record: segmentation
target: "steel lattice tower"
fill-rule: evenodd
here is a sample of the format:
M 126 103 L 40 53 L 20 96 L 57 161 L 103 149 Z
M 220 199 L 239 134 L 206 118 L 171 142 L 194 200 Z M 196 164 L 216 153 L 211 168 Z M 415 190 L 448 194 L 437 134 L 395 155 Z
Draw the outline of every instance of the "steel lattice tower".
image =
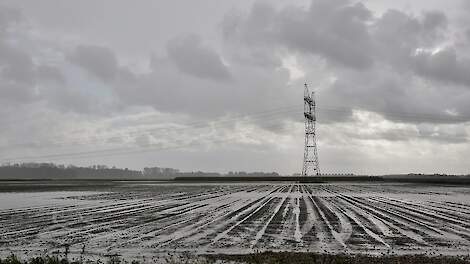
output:
M 306 83 L 304 86 L 304 106 L 305 128 L 305 139 L 304 158 L 303 163 L 302 176 L 320 175 L 320 170 L 317 150 L 316 135 L 316 109 L 315 94 L 312 90 L 311 94 Z

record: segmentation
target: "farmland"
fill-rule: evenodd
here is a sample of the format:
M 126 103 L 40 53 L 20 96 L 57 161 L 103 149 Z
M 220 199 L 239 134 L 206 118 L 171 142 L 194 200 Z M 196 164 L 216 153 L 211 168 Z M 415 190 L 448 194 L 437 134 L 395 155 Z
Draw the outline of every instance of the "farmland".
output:
M 142 182 L 128 183 L 121 182 L 102 186 L 68 186 L 58 193 L 55 186 L 52 192 L 46 185 L 40 191 L 0 192 L 0 251 L 3 255 L 13 252 L 17 254 L 56 253 L 67 245 L 71 253 L 83 253 L 91 256 L 117 253 L 132 256 L 167 252 L 220 253 L 246 253 L 269 250 L 324 252 L 330 253 L 411 254 L 421 253 L 454 255 L 467 254 L 470 248 L 470 187 L 383 183 L 344 183 L 302 184 L 281 183 L 183 184 Z M 13 201 L 18 194 L 29 198 L 30 204 L 6 204 L 9 199 Z

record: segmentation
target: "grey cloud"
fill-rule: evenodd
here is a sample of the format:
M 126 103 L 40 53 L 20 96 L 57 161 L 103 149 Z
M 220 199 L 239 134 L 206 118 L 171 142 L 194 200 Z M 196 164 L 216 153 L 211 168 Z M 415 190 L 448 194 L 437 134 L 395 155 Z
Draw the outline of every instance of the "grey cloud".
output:
M 433 31 L 437 28 L 444 28 L 446 27 L 448 23 L 447 18 L 444 13 L 437 11 L 429 11 L 431 12 L 427 12 L 424 14 L 424 18 L 422 23 L 424 28 L 429 32 L 429 31 Z
M 415 123 L 456 123 L 465 122 L 470 119 L 470 109 L 465 101 L 470 99 L 470 93 L 466 93 L 460 89 L 446 85 L 429 84 L 421 81 L 410 73 L 405 75 L 399 72 L 393 72 L 387 68 L 370 71 L 359 72 L 353 71 L 343 71 L 339 73 L 339 78 L 327 88 L 319 92 L 320 103 L 325 105 L 340 106 L 351 109 L 357 109 L 375 112 L 389 120 L 396 122 Z M 344 119 L 335 118 L 335 116 L 329 116 L 329 122 L 342 122 Z M 445 112 L 449 109 L 455 109 L 458 114 L 454 116 Z
M 83 91 L 74 89 L 60 82 L 58 83 L 46 83 L 40 87 L 40 93 L 37 99 L 42 101 L 51 109 L 58 110 L 64 113 L 88 114 L 95 116 L 103 115 L 113 109 L 107 101 L 101 98 L 87 94 Z M 108 107 L 107 111 L 103 110 Z
M 135 141 L 136 145 L 144 147 L 149 146 L 151 141 L 150 140 L 150 136 L 146 134 L 142 134 L 144 135 L 140 135 L 136 137 L 135 136 Z
M 6 103 L 18 103 L 16 102 L 26 103 L 32 101 L 36 97 L 34 92 L 35 72 L 35 66 L 30 54 L 15 47 L 8 43 L 7 39 L 11 33 L 6 34 L 0 34 L 0 100 Z M 3 7 L 0 10 L 0 23 L 7 24 L 12 18 L 5 14 L 11 10 Z
M 318 92 L 320 103 L 328 107 L 329 105 L 377 112 L 390 120 L 404 122 L 435 122 L 442 123 L 467 121 L 470 108 L 461 98 L 469 98 L 461 90 L 455 89 L 455 85 L 469 85 L 468 76 L 469 68 L 466 60 L 447 50 L 433 54 L 424 52 L 417 55 L 415 51 L 434 47 L 450 39 L 446 32 L 450 23 L 445 14 L 438 11 L 427 11 L 417 16 L 397 10 L 388 10 L 378 17 L 363 4 L 345 0 L 313 0 L 308 8 L 300 7 L 288 7 L 277 9 L 268 4 L 255 4 L 248 13 L 231 14 L 227 16 L 222 24 L 222 31 L 227 43 L 239 43 L 251 49 L 268 49 L 274 58 L 286 50 L 300 57 L 306 67 L 313 67 L 308 61 L 317 61 L 308 56 L 315 55 L 323 58 L 327 63 L 324 70 L 334 76 L 336 80 Z M 324 122 L 343 122 L 351 117 L 352 111 L 323 111 Z M 460 116 L 455 117 L 445 113 L 447 109 L 456 109 Z M 441 118 L 425 118 L 421 116 L 438 116 Z M 442 94 L 447 94 L 447 100 L 442 100 Z M 313 75 L 306 78 L 317 79 Z
M 455 125 L 450 125 L 436 126 L 428 124 L 421 124 L 417 126 L 418 134 L 417 136 L 423 139 L 432 140 L 437 141 L 443 143 L 463 143 L 469 141 L 468 134 L 463 126 Z
M 73 53 L 68 56 L 68 59 L 72 62 L 82 67 L 90 73 L 101 79 L 105 81 L 109 81 L 114 80 L 117 73 L 118 68 L 118 64 L 117 59 L 113 51 L 106 47 L 101 46 L 89 45 L 80 45 L 76 47 Z
M 371 17 L 371 12 L 360 3 L 351 5 L 346 1 L 313 1 L 308 11 L 296 10 L 298 11 L 286 10 L 280 13 L 280 40 L 286 43 L 288 47 L 302 51 L 325 56 L 333 62 L 355 68 L 363 69 L 371 66 L 373 62 L 372 58 L 370 57 L 372 45 L 368 31 L 367 24 Z
M 68 64 L 63 61 L 50 61 L 42 56 L 42 50 L 38 48 L 34 38 L 29 35 L 22 27 L 16 27 L 11 25 L 9 29 L 0 35 L 0 100 L 3 105 L 11 105 L 17 108 L 19 104 L 28 105 L 32 107 L 38 105 L 46 105 L 52 109 L 58 109 L 63 112 L 92 113 L 96 115 L 102 114 L 102 108 L 109 107 L 107 103 L 110 99 L 103 100 L 103 98 L 81 87 L 76 88 L 80 81 L 76 76 L 77 67 L 73 68 Z M 94 65 L 85 65 L 105 77 L 110 76 L 109 71 L 102 70 Z M 98 65 L 110 66 L 108 64 L 100 64 L 105 56 L 99 57 L 98 51 L 95 55 Z M 80 62 L 93 62 L 88 55 L 87 60 L 80 60 Z M 64 53 L 59 49 L 55 49 L 54 52 L 61 55 Z M 14 44 L 18 39 L 22 40 L 22 45 Z M 95 81 L 90 81 L 88 87 L 92 82 L 96 87 Z M 0 17 L 4 10 L 0 8 Z
M 278 46 L 279 44 L 296 52 L 319 55 L 326 57 L 332 63 L 360 69 L 370 67 L 373 62 L 370 56 L 371 44 L 367 24 L 371 17 L 371 12 L 360 3 L 352 5 L 347 1 L 321 1 L 312 1 L 310 9 L 306 10 L 302 8 L 286 8 L 279 11 L 267 4 L 255 4 L 249 14 L 236 16 L 227 16 L 223 24 L 223 31 L 227 41 L 233 41 L 239 38 L 251 45 Z
M 426 77 L 437 80 L 447 82 L 451 82 L 469 87 L 470 87 L 470 59 L 466 59 L 458 58 L 455 49 L 451 48 L 446 48 L 435 52 L 427 52 L 425 51 L 419 52 L 413 57 L 414 63 L 414 68 L 416 72 Z
M 276 70 L 272 68 L 261 68 L 256 65 L 232 63 L 231 68 L 231 78 L 237 81 L 215 81 L 205 78 L 194 78 L 181 73 L 175 66 L 173 60 L 167 57 L 160 57 L 154 56 L 151 61 L 151 72 L 139 74 L 131 72 L 125 68 L 121 68 L 116 82 L 113 86 L 123 108 L 130 105 L 153 106 L 156 110 L 172 113 L 182 113 L 192 116 L 197 119 L 203 119 L 219 118 L 227 114 L 255 112 L 274 108 L 269 99 L 272 98 L 278 101 L 283 105 L 291 103 L 293 98 L 291 95 L 293 91 L 301 98 L 302 89 L 294 89 L 286 85 L 289 76 L 285 70 Z M 260 100 L 255 94 L 266 97 L 266 100 Z M 303 116 L 299 110 L 299 117 Z
M 3 77 L 11 80 L 15 82 L 24 83 L 32 83 L 34 79 L 34 67 L 32 59 L 30 55 L 9 45 L 5 43 L 0 43 L 0 64 L 3 68 L 1 70 Z
M 170 58 L 176 65 L 178 69 L 182 72 L 201 78 L 217 80 L 227 80 L 231 78 L 230 72 L 217 53 L 208 47 L 204 45 L 199 37 L 194 35 L 176 38 L 169 41 L 167 45 L 167 51 Z
M 410 56 L 417 48 L 423 45 L 432 45 L 441 39 L 442 31 L 447 27 L 447 20 L 444 14 L 436 11 L 426 12 L 419 17 L 411 16 L 397 10 L 388 10 L 383 16 L 376 18 L 370 10 L 360 3 L 353 4 L 349 1 L 343 0 L 332 1 L 314 0 L 308 9 L 293 7 L 277 10 L 268 4 L 255 4 L 247 15 L 230 13 L 222 23 L 222 30 L 227 43 L 243 42 L 252 50 L 264 49 L 275 55 L 278 48 L 286 48 L 294 52 L 299 52 L 302 56 L 310 54 L 318 55 L 325 58 L 329 64 L 346 66 L 351 69 L 362 70 L 369 70 L 374 63 L 376 67 L 383 67 L 382 63 L 391 64 L 398 71 L 412 69 Z M 271 55 L 272 59 L 277 56 Z
M 327 60 L 330 64 L 346 66 L 351 69 L 366 70 L 376 63 L 409 64 L 409 57 L 415 49 L 427 45 L 433 45 L 444 37 L 443 32 L 447 25 L 447 18 L 442 12 L 434 11 L 426 12 L 418 17 L 406 14 L 397 10 L 389 10 L 379 17 L 375 17 L 373 13 L 361 3 L 353 3 L 347 0 L 313 0 L 309 8 L 293 7 L 288 7 L 278 10 L 266 3 L 254 5 L 248 14 L 237 14 L 231 13 L 226 16 L 222 24 L 222 31 L 227 43 L 242 42 L 252 48 L 286 48 L 295 53 L 319 55 Z
M 256 2 L 252 7 L 250 11 L 246 16 L 243 14 L 233 12 L 226 15 L 221 23 L 221 29 L 224 37 L 231 41 L 242 41 L 253 46 L 260 45 L 265 45 L 269 39 L 274 40 L 278 31 L 275 24 L 275 19 L 278 14 L 274 7 L 266 3 L 260 2 Z
M 412 69 L 411 57 L 418 48 L 427 47 L 431 47 L 444 39 L 443 35 L 447 26 L 447 20 L 444 14 L 435 11 L 423 13 L 421 17 L 414 17 L 398 10 L 387 10 L 373 25 L 371 30 L 375 44 L 375 49 L 370 52 L 375 52 L 374 56 L 375 60 L 382 61 L 393 66 L 395 71 L 407 71 Z
M 102 106 L 102 103 L 96 104 L 96 97 L 83 91 L 74 89 L 68 86 L 66 78 L 57 65 L 49 65 L 39 60 L 35 61 L 32 58 L 38 54 L 31 54 L 20 45 L 14 46 L 4 39 L 13 38 L 22 33 L 15 30 L 9 30 L 8 35 L 4 35 L 0 40 L 0 100 L 4 105 L 9 104 L 18 107 L 18 104 L 32 105 L 44 104 L 53 109 L 58 109 L 65 112 L 71 111 L 72 112 L 82 113 L 86 112 L 96 114 L 100 113 L 96 107 L 90 107 L 94 105 Z
M 19 22 L 22 18 L 21 13 L 18 9 L 6 6 L 0 6 L 0 31 L 2 31 L 2 32 L 7 29 L 10 25 Z
M 3 79 L 3 83 L 0 86 L 0 101 L 4 104 L 27 103 L 33 101 L 36 97 L 34 91 L 30 85 L 23 84 L 11 82 L 5 82 Z
M 3 28 L 8 27 L 0 36 L 0 100 L 4 104 L 10 104 L 17 107 L 21 104 L 32 106 L 44 103 L 52 108 L 68 111 L 82 111 L 87 108 L 89 99 L 76 91 L 71 91 L 66 85 L 66 79 L 57 65 L 52 64 L 50 65 L 37 58 L 42 56 L 34 49 L 28 49 L 28 47 L 36 47 L 37 43 L 28 34 L 22 27 L 13 25 L 16 23 L 20 24 L 23 22 L 19 11 L 15 9 L 4 7 L 0 7 L 0 23 Z M 14 44 L 19 38 L 22 42 L 22 45 Z M 60 53 L 60 49 L 56 51 Z
M 36 70 L 36 75 L 39 80 L 46 81 L 54 81 L 60 83 L 65 83 L 65 78 L 60 70 L 56 67 L 48 65 L 39 65 Z

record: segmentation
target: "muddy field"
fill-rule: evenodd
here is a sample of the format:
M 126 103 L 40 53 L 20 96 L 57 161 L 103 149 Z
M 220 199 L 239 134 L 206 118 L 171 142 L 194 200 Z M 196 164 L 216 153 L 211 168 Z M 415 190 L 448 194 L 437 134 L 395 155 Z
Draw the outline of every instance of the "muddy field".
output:
M 10 252 L 30 254 L 52 253 L 70 246 L 70 251 L 75 254 L 98 255 L 118 253 L 124 255 L 142 255 L 173 251 L 185 251 L 201 253 L 241 253 L 265 250 L 279 250 L 381 254 L 386 253 L 423 253 L 468 254 L 470 250 L 470 188 L 462 187 L 403 184 L 360 184 L 356 183 L 326 184 L 200 184 L 120 183 L 114 186 L 94 187 L 92 191 L 68 189 L 60 192 L 47 190 L 47 186 L 39 192 L 0 192 L 0 253 L 5 254 Z M 23 201 L 31 201 L 29 206 Z

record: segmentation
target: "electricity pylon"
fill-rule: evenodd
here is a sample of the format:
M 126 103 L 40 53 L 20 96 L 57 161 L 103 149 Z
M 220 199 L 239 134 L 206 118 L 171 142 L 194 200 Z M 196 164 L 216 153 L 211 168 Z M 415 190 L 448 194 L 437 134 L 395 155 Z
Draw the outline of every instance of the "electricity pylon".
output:
M 304 158 L 303 163 L 302 176 L 320 175 L 320 170 L 317 150 L 316 135 L 316 109 L 315 94 L 313 90 L 310 94 L 307 84 L 304 84 L 304 106 L 305 128 L 305 137 Z

